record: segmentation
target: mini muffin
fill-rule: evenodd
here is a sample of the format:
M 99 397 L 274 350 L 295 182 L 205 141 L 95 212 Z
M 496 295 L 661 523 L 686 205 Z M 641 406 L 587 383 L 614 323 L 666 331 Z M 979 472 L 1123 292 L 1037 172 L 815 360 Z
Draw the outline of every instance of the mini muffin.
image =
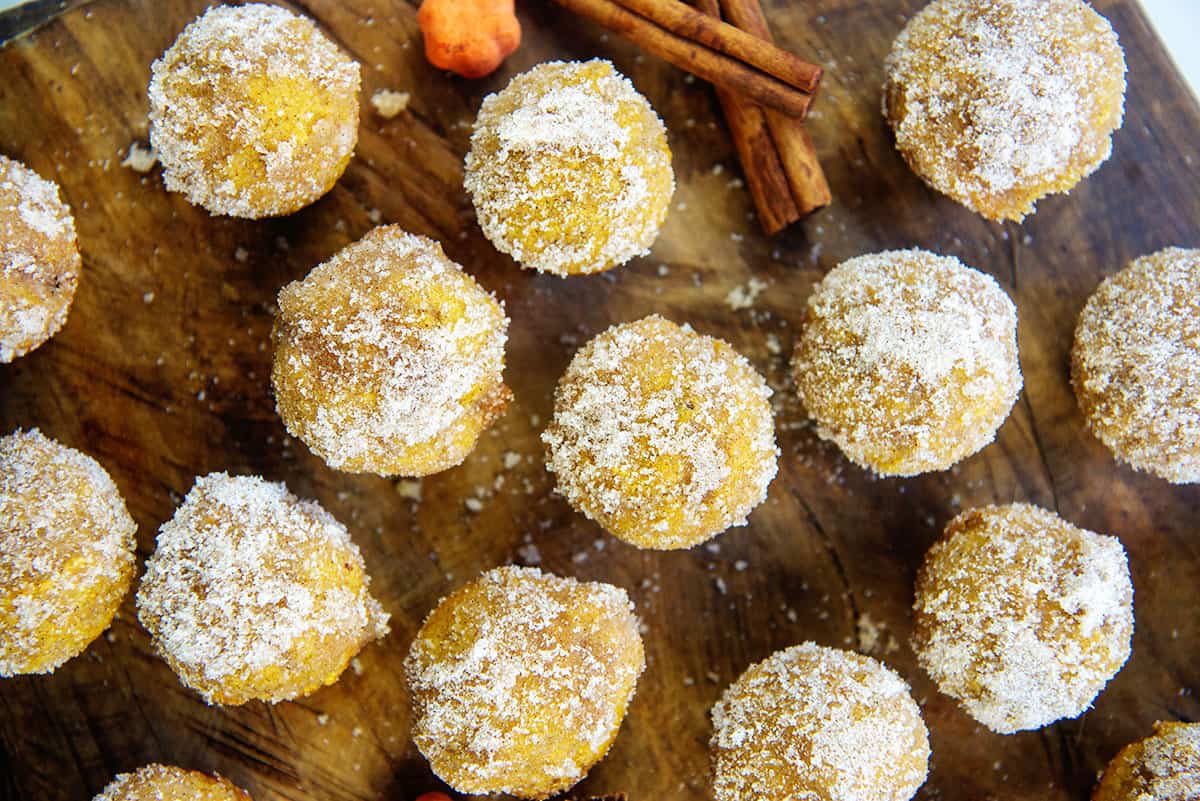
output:
M 594 338 L 576 354 L 556 388 L 554 418 L 541 437 L 548 449 L 547 468 L 556 475 L 557 487 L 572 506 L 621 539 L 639 547 L 662 549 L 686 548 L 704 541 L 733 526 L 745 525 L 748 513 L 763 501 L 777 469 L 778 448 L 775 443 L 769 387 L 748 361 L 724 342 L 655 316 L 613 327 Z
M 1092 801 L 1195 801 L 1200 798 L 1200 723 L 1158 722 L 1153 735 L 1124 747 L 1108 765 L 1092 797 Z
M 615 738 L 646 661 L 632 603 L 624 591 L 611 585 L 556 577 L 532 568 L 505 567 L 491 570 L 439 602 L 418 633 L 404 665 L 414 703 L 413 740 L 436 774 L 456 790 L 468 794 L 504 793 L 527 799 L 542 799 L 575 785 L 605 754 Z
M 0 363 L 8 363 L 36 348 L 60 330 L 66 320 L 76 289 L 81 267 L 74 222 L 70 209 L 60 198 L 58 185 L 42 178 L 19 162 L 0 156 Z
M 991 220 L 1020 220 L 1034 211 L 1035 202 L 1048 194 L 1068 192 L 1109 158 L 1112 134 L 1122 124 L 1126 67 L 1123 51 L 1109 22 L 1082 0 L 934 0 L 911 20 L 896 41 L 885 64 L 884 113 L 894 131 L 898 148 L 916 174 L 932 187 Z
M 360 69 L 308 20 L 278 6 L 253 3 L 241 6 L 216 6 L 188 25 L 162 57 L 154 62 L 149 90 L 150 140 L 164 169 L 164 185 L 215 215 L 255 218 L 289 214 L 315 201 L 331 189 L 348 164 L 357 140 Z
M 253 699 L 275 702 L 300 697 L 336 681 L 353 656 L 366 644 L 387 634 L 387 615 L 369 592 L 363 560 L 345 528 L 314 501 L 300 501 L 283 486 L 256 478 L 214 473 L 199 479 L 171 520 L 162 525 L 137 596 L 139 619 L 150 634 L 156 649 L 186 685 L 198 691 L 208 703 L 237 705 Z
M 93 801 L 251 801 L 250 795 L 224 778 L 177 767 L 158 764 L 149 764 L 132 773 L 121 774 L 115 777 Z
M 578 63 L 546 62 L 514 78 L 503 91 L 484 98 L 466 160 L 465 187 L 470 194 L 483 232 L 498 250 L 513 257 L 522 266 L 562 276 L 603 271 L 649 251 L 665 218 L 675 186 L 665 128 L 647 100 L 605 60 Z
M 278 411 L 288 429 L 335 469 L 384 475 L 424 476 L 460 464 L 474 447 L 481 433 L 502 413 L 512 396 L 502 379 L 508 322 L 501 304 L 444 254 L 440 245 L 427 238 L 406 233 L 397 226 L 378 227 L 279 292 L 279 310 L 273 334 L 276 347 L 272 377 Z
M 1125 553 L 1118 539 L 1077 528 L 1051 512 L 1025 503 L 972 509 L 957 516 L 947 526 L 944 538 L 931 548 L 917 577 L 913 645 L 920 663 L 944 693 L 958 700 L 969 715 L 995 732 L 1005 734 L 1040 728 L 1063 718 L 1073 718 L 1083 713 L 1129 658 L 1133 628 L 1132 587 Z
M 1078 402 L 1092 431 L 1121 461 L 1175 483 L 1200 483 L 1200 249 L 1169 248 L 1138 259 L 1102 283 L 1088 301 L 1078 321 L 1072 353 L 1072 382 Z
M 715 801 L 759 801 L 763 799 L 819 799 L 823 801 L 908 801 L 926 780 L 930 750 L 927 730 L 906 683 L 888 667 L 867 656 L 808 643 L 782 650 L 747 669 L 725 692 L 712 711 L 714 731 L 710 744 Z
M 136 527 L 114 482 L 103 468 L 89 456 L 50 440 L 35 429 L 0 437 L 0 676 L 50 672 L 81 652 L 109 626 L 133 581 Z
M 862 256 L 840 264 L 818 284 L 809 300 L 792 363 L 797 390 L 822 439 L 833 440 L 852 461 L 881 475 L 909 476 L 948 468 L 990 444 L 1023 388 L 1017 349 L 1016 307 L 992 277 L 963 265 L 958 259 L 915 249 Z

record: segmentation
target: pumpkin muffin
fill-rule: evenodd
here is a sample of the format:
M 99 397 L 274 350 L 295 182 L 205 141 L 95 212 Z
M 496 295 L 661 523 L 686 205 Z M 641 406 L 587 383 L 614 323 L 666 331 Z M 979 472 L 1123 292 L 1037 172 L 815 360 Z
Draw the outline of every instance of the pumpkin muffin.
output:
M 883 111 L 895 133 L 896 145 L 915 173 L 932 187 L 987 218 L 1019 221 L 1034 211 L 1035 202 L 1048 194 L 1068 192 L 1110 157 L 1112 133 L 1122 124 L 1126 83 L 1124 53 L 1109 22 L 1082 0 L 934 0 L 913 18 L 898 37 L 885 64 Z
M 674 178 L 664 125 L 645 98 L 605 60 L 545 63 L 515 77 L 503 91 L 486 97 L 479 113 L 466 162 L 465 186 L 471 197 L 483 232 L 496 248 L 526 267 L 562 276 L 606 270 L 648 252 L 666 216 L 674 189 Z

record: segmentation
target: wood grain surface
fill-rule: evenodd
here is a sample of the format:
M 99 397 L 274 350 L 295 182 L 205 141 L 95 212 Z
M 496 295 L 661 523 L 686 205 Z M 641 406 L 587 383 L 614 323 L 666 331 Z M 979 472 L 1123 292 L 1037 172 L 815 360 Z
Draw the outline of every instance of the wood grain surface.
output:
M 647 625 L 648 668 L 614 749 L 579 788 L 583 796 L 627 792 L 632 801 L 707 798 L 708 709 L 725 686 L 752 662 L 800 640 L 856 648 L 882 658 L 910 681 L 930 727 L 934 757 L 922 799 L 1084 801 L 1105 761 L 1160 719 L 1200 720 L 1200 486 L 1177 487 L 1119 466 L 1086 430 L 1068 385 L 1067 356 L 1076 315 L 1100 279 L 1138 255 L 1170 245 L 1200 247 L 1199 112 L 1133 0 L 1099 0 L 1121 37 L 1130 65 L 1128 113 L 1111 161 L 1068 197 L 1049 198 L 1023 226 L 991 224 L 925 188 L 896 154 L 879 110 L 882 62 L 894 37 L 922 0 L 770 0 L 766 9 L 778 43 L 829 68 L 810 124 L 836 197 L 833 207 L 771 240 L 761 237 L 710 88 L 566 15 L 545 0 L 520 2 L 526 44 L 490 79 L 469 83 L 438 72 L 423 59 L 412 0 L 308 0 L 288 5 L 312 16 L 364 66 L 363 118 L 357 156 L 329 196 L 293 217 L 255 222 L 213 217 L 164 191 L 158 171 L 143 176 L 119 165 L 131 142 L 146 142 L 149 65 L 208 3 L 203 0 L 99 0 L 0 50 L 0 150 L 58 181 L 75 212 L 85 268 L 69 323 L 51 343 L 0 371 L 0 431 L 32 426 L 97 458 L 114 476 L 139 524 L 139 558 L 198 474 L 219 470 L 262 474 L 322 503 L 351 528 L 394 629 L 334 686 L 295 703 L 208 708 L 153 654 L 128 598 L 110 633 L 53 675 L 0 680 L 0 798 L 27 801 L 87 801 L 115 774 L 154 760 L 223 773 L 261 800 L 409 799 L 440 786 L 408 738 L 411 717 L 400 665 L 415 631 L 435 600 L 484 569 L 511 561 L 627 587 Z M 464 466 L 424 480 L 418 504 L 385 479 L 334 473 L 284 432 L 270 398 L 268 334 L 277 290 L 370 229 L 376 218 L 444 241 L 447 252 L 505 300 L 512 322 L 507 377 L 517 400 Z M 731 341 L 779 387 L 780 474 L 750 524 L 690 552 L 642 553 L 609 537 L 553 495 L 536 437 L 551 411 L 553 385 L 578 345 L 607 326 L 656 311 Z M 817 439 L 795 403 L 785 372 L 795 327 L 813 283 L 843 258 L 913 244 L 954 255 L 996 277 L 1018 302 L 1025 391 L 994 444 L 952 471 L 908 480 L 875 480 Z M 1040 730 L 1002 737 L 982 729 L 930 685 L 908 646 L 913 574 L 946 521 L 965 506 L 1013 500 L 1037 502 L 1088 528 L 1120 536 L 1131 557 L 1137 620 L 1132 659 L 1085 716 Z M 667 121 L 680 188 L 653 255 L 605 275 L 564 280 L 523 271 L 483 240 L 462 187 L 462 159 L 480 98 L 538 61 L 597 56 L 612 58 Z M 412 91 L 410 110 L 387 122 L 367 102 L 379 87 Z M 726 296 L 753 277 L 770 284 L 750 309 L 733 310 Z M 506 470 L 504 454 L 521 454 L 521 464 Z

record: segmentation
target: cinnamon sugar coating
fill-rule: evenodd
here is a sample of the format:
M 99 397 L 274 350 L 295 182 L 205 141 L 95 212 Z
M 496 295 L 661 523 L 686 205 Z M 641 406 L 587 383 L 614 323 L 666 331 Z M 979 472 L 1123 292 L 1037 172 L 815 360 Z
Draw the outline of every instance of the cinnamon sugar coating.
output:
M 926 780 L 930 751 L 926 726 L 905 682 L 893 671 L 868 656 L 808 643 L 784 649 L 747 669 L 725 692 L 712 711 L 714 732 L 710 742 L 715 801 L 758 801 L 762 799 L 818 799 L 822 801 L 908 801 Z
M 275 702 L 305 695 L 334 682 L 363 646 L 388 633 L 388 616 L 368 591 L 369 580 L 360 554 L 344 526 L 314 501 L 301 501 L 283 486 L 257 478 L 214 473 L 198 479 L 171 520 L 163 524 L 137 595 L 139 620 L 150 634 L 156 651 L 168 662 L 184 684 L 198 691 L 208 703 L 237 705 L 253 699 Z
M 1042 727 L 1083 713 L 1129 658 L 1133 628 L 1132 587 L 1125 553 L 1118 539 L 1077 528 L 1050 511 L 1025 503 L 969 509 L 948 523 L 944 538 L 931 548 L 917 577 L 913 645 L 920 663 L 944 693 L 957 699 L 968 714 L 994 731 L 1005 734 Z
M 854 258 L 836 267 L 818 284 L 808 302 L 792 363 L 797 391 L 821 438 L 834 441 L 851 461 L 883 475 L 906 476 L 948 468 L 990 443 L 1014 404 L 1023 384 L 1017 350 L 1016 307 L 994 279 L 954 259 L 919 250 L 885 252 Z
M 1153 735 L 1123 748 L 1106 767 L 1102 777 L 1092 796 L 1092 801 L 1195 801 L 1200 798 L 1200 723 L 1158 722 Z
M 83 650 L 110 625 L 135 576 L 135 525 L 117 488 L 108 474 L 93 458 L 53 441 L 35 429 L 0 437 L 0 676 L 51 672 Z
M 885 64 L 883 110 L 895 133 L 896 145 L 915 173 L 932 187 L 991 220 L 1020 220 L 1034 211 L 1034 204 L 1047 194 L 1067 192 L 1110 157 L 1112 134 L 1123 121 L 1126 66 L 1123 51 L 1109 22 L 1082 0 L 934 0 L 913 18 L 898 37 Z
M 384 475 L 424 476 L 460 464 L 474 447 L 481 433 L 501 414 L 512 396 L 502 379 L 508 322 L 501 304 L 444 254 L 439 244 L 391 225 L 375 229 L 279 292 L 279 311 L 272 336 L 276 346 L 272 376 L 278 412 L 289 430 L 335 469 Z
M 134 772 L 117 775 L 92 801 L 251 801 L 250 795 L 221 776 L 212 776 L 196 771 L 159 764 L 149 764 Z
M 360 66 L 344 54 L 308 20 L 278 6 L 252 3 L 241 6 L 216 6 L 189 24 L 163 56 L 153 63 L 150 87 L 150 140 L 162 164 L 165 186 L 215 214 L 254 218 L 289 214 L 308 205 L 329 191 L 346 168 L 357 140 Z
M 1072 386 L 1091 431 L 1122 461 L 1175 483 L 1200 483 L 1200 249 L 1169 248 L 1138 259 L 1103 282 L 1086 303 L 1078 321 L 1072 353 Z
M 505 793 L 530 800 L 544 798 L 574 786 L 605 755 L 615 738 L 646 662 L 632 603 L 623 590 L 607 584 L 556 577 L 533 568 L 505 567 L 489 571 L 439 602 L 418 633 L 404 665 L 414 702 L 413 740 L 436 774 L 459 792 L 471 794 Z
M 472 198 L 482 230 L 495 247 L 525 267 L 564 276 L 605 270 L 648 252 L 666 216 L 675 185 L 665 127 L 645 98 L 605 60 L 584 62 L 546 62 L 514 78 L 503 91 L 486 97 L 480 110 L 466 161 L 465 185 Z
M 0 364 L 10 362 L 36 348 L 60 330 L 67 318 L 80 275 L 81 259 L 77 248 L 75 224 L 70 209 L 61 199 L 57 184 L 42 178 L 20 163 L 0 155 Z
M 554 417 L 541 438 L 548 448 L 547 468 L 556 475 L 557 487 L 571 505 L 621 539 L 643 548 L 673 549 L 691 547 L 733 526 L 745 525 L 748 513 L 762 502 L 778 467 L 769 387 L 748 361 L 724 342 L 654 315 L 638 321 L 614 326 L 592 339 L 576 354 L 556 388 Z

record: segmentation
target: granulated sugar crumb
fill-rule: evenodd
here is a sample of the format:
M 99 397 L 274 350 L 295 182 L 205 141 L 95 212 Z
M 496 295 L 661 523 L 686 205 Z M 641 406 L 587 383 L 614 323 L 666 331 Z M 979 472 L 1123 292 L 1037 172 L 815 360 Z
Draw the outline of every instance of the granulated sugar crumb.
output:
M 143 147 L 139 142 L 133 142 L 129 147 L 127 157 L 121 162 L 121 166 L 129 168 L 136 172 L 143 173 L 149 172 L 158 161 L 158 156 L 152 147 Z
M 370 101 L 377 114 L 385 119 L 391 119 L 407 109 L 410 99 L 410 94 L 406 92 L 384 89 L 380 89 L 373 93 Z
M 760 294 L 770 286 L 767 282 L 756 277 L 751 277 L 745 286 L 737 286 L 727 294 L 725 301 L 731 310 L 736 311 L 752 308 L 755 304 Z

